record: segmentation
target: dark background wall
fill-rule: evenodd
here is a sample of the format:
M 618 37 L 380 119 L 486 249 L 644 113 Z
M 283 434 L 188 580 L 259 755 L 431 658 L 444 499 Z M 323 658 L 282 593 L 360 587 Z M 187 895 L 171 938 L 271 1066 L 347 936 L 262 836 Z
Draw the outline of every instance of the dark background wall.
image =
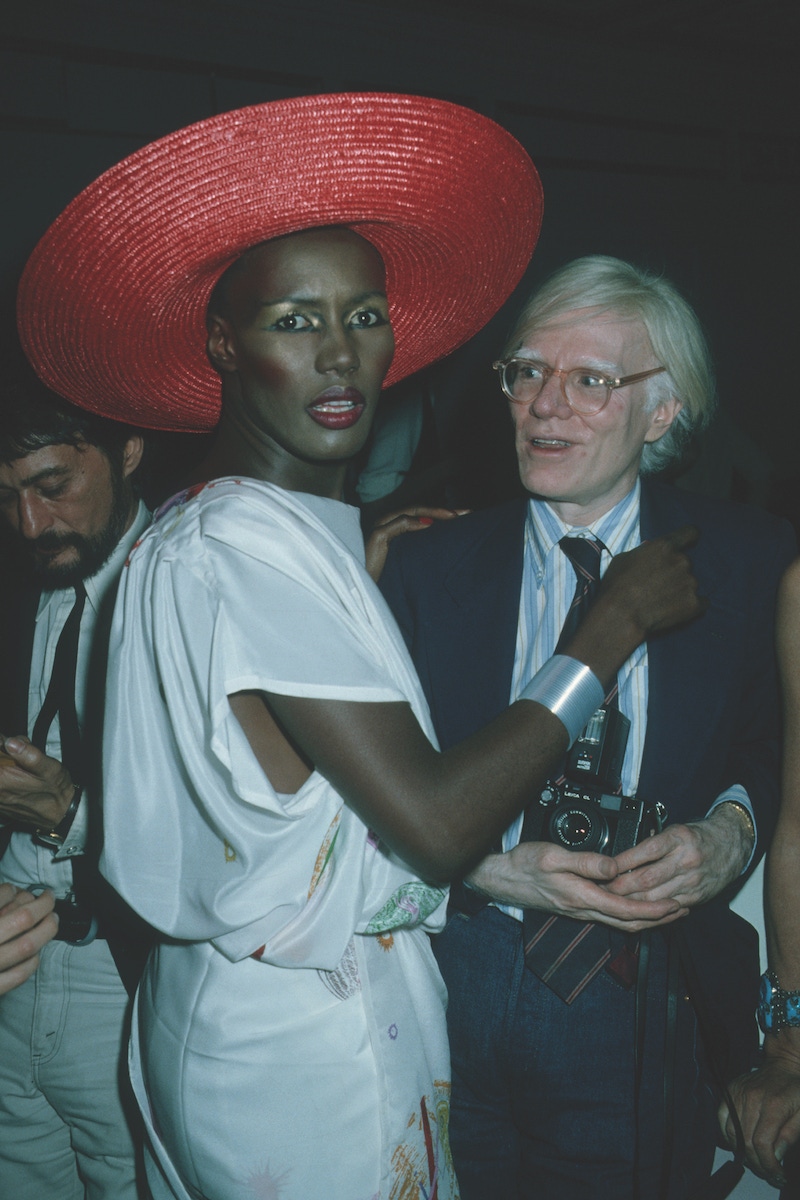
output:
M 771 467 L 777 484 L 772 505 L 791 507 L 798 477 L 796 396 L 800 246 L 795 227 L 800 170 L 800 142 L 795 118 L 800 6 L 761 0 L 553 0 L 549 3 L 387 0 L 304 0 L 299 4 L 240 0 L 17 0 L 0 43 L 0 197 L 0 294 L 7 325 L 15 279 L 40 233 L 77 191 L 114 161 L 163 133 L 227 108 L 305 92 L 359 89 L 428 93 L 471 105 L 507 126 L 528 148 L 543 178 L 546 204 L 543 234 L 522 292 L 555 266 L 583 253 L 614 253 L 668 274 L 694 303 L 708 332 L 717 364 L 720 398 L 735 427 L 721 427 L 719 455 L 747 459 L 738 488 L 766 500 L 761 484 Z M 511 316 L 505 310 L 478 340 L 436 376 L 443 396 L 491 391 L 490 363 Z M 465 409 L 443 403 L 445 434 L 481 417 L 483 398 Z

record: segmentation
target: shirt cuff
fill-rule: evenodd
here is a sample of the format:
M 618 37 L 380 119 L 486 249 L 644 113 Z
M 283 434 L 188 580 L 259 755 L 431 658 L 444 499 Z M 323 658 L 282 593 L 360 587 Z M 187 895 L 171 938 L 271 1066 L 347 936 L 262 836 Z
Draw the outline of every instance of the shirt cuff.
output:
M 746 808 L 752 820 L 755 837 L 751 853 L 741 873 L 743 875 L 747 872 L 754 858 L 758 843 L 758 834 L 756 820 L 751 801 L 743 785 L 735 784 L 726 789 L 719 795 L 711 806 L 706 816 L 710 816 L 721 804 L 728 802 L 735 802 Z
M 85 853 L 88 839 L 88 804 L 85 791 L 80 800 L 77 811 L 64 841 L 57 849 L 53 856 L 55 862 L 67 860 Z

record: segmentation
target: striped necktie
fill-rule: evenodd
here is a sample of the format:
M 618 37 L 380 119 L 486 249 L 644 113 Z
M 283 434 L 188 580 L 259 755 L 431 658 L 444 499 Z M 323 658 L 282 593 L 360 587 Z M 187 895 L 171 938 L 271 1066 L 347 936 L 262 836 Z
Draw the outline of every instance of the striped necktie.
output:
M 533 909 L 526 909 L 523 914 L 524 949 L 526 966 L 566 1003 L 571 1004 L 609 960 L 611 954 L 607 929 L 592 922 L 583 922 Z M 570 640 L 595 598 L 600 583 L 600 567 L 603 543 L 596 539 L 579 537 L 563 537 L 559 545 L 572 564 L 576 575 L 576 587 L 556 648 L 556 654 Z M 525 812 L 521 840 L 536 840 L 539 835 L 541 818 L 533 813 L 533 805 Z M 617 690 L 616 681 L 604 703 L 614 703 Z M 557 783 L 563 780 L 562 769 Z

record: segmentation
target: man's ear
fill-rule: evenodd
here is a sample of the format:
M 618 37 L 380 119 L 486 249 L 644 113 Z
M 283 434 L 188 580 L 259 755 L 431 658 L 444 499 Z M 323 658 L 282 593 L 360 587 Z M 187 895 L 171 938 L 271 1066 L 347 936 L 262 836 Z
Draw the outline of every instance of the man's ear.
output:
M 666 400 L 660 401 L 650 416 L 650 426 L 645 437 L 645 443 L 652 443 L 657 441 L 666 434 L 683 406 L 681 401 L 673 396 Z
M 123 452 L 122 472 L 123 478 L 128 478 L 137 468 L 141 461 L 144 449 L 144 441 L 141 435 L 135 434 L 126 441 Z
M 212 364 L 218 371 L 230 373 L 235 372 L 237 368 L 235 339 L 230 323 L 224 316 L 211 315 L 208 320 L 207 354 Z

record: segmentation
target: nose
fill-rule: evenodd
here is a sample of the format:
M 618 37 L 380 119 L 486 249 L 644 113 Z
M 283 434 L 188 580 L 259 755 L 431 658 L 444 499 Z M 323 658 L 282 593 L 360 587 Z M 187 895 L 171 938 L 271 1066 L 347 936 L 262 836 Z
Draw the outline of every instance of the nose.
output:
M 20 497 L 18 507 L 18 529 L 21 536 L 27 540 L 34 540 L 49 529 L 53 525 L 54 521 L 47 504 L 42 498 L 34 495 L 25 494 Z
M 317 370 L 324 374 L 332 372 L 342 376 L 349 374 L 360 366 L 360 360 L 352 331 L 340 326 L 335 326 L 327 329 L 321 343 L 317 358 Z
M 528 405 L 528 411 L 541 418 L 555 417 L 557 419 L 567 419 L 572 416 L 572 410 L 567 403 L 562 389 L 560 376 L 554 373 L 547 378 L 538 396 Z

